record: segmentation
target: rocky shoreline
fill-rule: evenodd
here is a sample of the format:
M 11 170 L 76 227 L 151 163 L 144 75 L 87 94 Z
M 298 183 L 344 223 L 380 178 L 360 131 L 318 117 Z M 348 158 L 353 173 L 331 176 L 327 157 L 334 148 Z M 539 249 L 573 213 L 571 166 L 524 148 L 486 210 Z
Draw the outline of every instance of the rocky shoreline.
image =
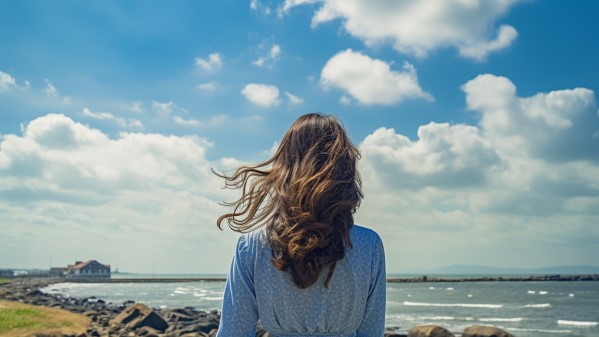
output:
M 107 303 L 101 299 L 93 297 L 80 299 L 65 297 L 59 294 L 51 294 L 45 293 L 39 290 L 51 284 L 65 281 L 61 279 L 22 279 L 0 285 L 0 300 L 15 301 L 28 304 L 59 308 L 90 317 L 91 323 L 86 332 L 78 336 L 66 335 L 62 337 L 106 337 L 110 336 L 129 337 L 215 337 L 220 321 L 220 313 L 216 310 L 206 312 L 190 307 L 171 309 L 150 308 L 143 304 L 132 301 L 121 303 Z M 414 327 L 406 335 L 397 333 L 400 327 L 387 327 L 384 337 L 455 337 L 452 333 L 439 326 L 430 325 Z M 498 328 L 482 326 L 470 326 L 462 333 L 462 337 L 513 337 L 512 335 Z M 268 337 L 270 333 L 258 326 L 256 337 Z

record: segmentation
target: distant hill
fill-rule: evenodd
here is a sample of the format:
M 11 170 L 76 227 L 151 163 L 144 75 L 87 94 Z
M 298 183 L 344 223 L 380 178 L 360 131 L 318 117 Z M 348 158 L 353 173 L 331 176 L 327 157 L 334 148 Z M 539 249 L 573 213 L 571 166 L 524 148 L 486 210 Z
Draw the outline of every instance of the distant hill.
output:
M 445 267 L 425 271 L 425 273 L 432 274 L 465 274 L 488 275 L 521 275 L 544 274 L 599 274 L 599 266 L 578 265 L 555 266 L 540 268 L 501 268 L 476 265 L 452 265 Z

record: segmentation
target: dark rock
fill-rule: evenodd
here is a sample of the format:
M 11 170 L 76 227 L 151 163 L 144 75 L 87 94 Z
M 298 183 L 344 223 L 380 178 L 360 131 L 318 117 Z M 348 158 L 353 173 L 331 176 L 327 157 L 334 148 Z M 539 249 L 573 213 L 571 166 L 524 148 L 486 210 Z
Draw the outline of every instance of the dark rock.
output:
M 455 337 L 455 335 L 446 329 L 439 326 L 433 325 L 420 325 L 422 326 L 417 326 L 410 329 L 407 336 L 410 337 Z
M 158 336 L 161 332 L 155 329 L 145 326 L 147 327 L 143 327 L 136 331 L 136 332 L 138 336 L 147 337 L 158 337 Z
M 143 304 L 139 303 L 137 304 L 133 304 L 109 322 L 116 325 L 122 324 L 127 327 L 136 328 L 147 326 L 162 332 L 168 328 L 166 321 L 150 308 Z
M 466 328 L 462 334 L 462 337 L 515 337 L 502 329 L 496 327 L 486 326 L 480 326 L 474 325 Z
M 218 324 L 215 323 L 210 321 L 211 322 L 201 322 L 196 325 L 198 331 L 206 333 L 210 333 L 213 329 L 218 329 Z

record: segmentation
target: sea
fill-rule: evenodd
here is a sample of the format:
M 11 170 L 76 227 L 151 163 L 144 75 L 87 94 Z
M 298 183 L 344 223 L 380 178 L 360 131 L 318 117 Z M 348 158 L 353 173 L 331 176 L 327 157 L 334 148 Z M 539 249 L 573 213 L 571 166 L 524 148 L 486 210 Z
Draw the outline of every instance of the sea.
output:
M 472 325 L 488 325 L 500 327 L 518 337 L 564 336 L 581 337 L 599 337 L 599 282 L 592 281 L 568 282 L 559 281 L 519 282 L 431 282 L 409 283 L 387 283 L 386 326 L 404 334 L 413 326 L 427 324 L 439 325 L 459 336 L 465 327 Z M 222 304 L 224 281 L 198 281 L 171 283 L 60 283 L 51 285 L 41 291 L 79 298 L 94 297 L 108 302 L 119 303 L 129 300 L 140 302 L 156 308 L 170 308 L 193 307 L 200 310 L 220 310 Z M 112 278 L 193 277 L 226 277 L 226 275 L 160 275 L 116 274 Z M 462 274 L 437 276 L 444 278 L 463 278 Z M 388 278 L 404 278 L 410 275 L 388 275 Z

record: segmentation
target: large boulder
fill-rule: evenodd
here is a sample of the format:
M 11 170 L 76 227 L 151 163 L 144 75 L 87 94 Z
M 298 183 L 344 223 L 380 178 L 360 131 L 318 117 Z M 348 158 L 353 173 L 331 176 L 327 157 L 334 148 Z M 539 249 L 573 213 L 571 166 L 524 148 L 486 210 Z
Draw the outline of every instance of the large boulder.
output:
M 497 327 L 472 325 L 466 328 L 463 333 L 461 337 L 514 337 L 513 335 Z
M 410 337 L 455 337 L 453 333 L 442 327 L 434 325 L 422 325 L 420 326 L 416 326 L 410 329 L 407 336 Z
M 168 323 L 150 308 L 144 304 L 138 303 L 130 306 L 110 321 L 110 325 L 121 325 L 133 329 L 144 327 L 149 327 L 159 331 L 164 332 L 168 327 Z

